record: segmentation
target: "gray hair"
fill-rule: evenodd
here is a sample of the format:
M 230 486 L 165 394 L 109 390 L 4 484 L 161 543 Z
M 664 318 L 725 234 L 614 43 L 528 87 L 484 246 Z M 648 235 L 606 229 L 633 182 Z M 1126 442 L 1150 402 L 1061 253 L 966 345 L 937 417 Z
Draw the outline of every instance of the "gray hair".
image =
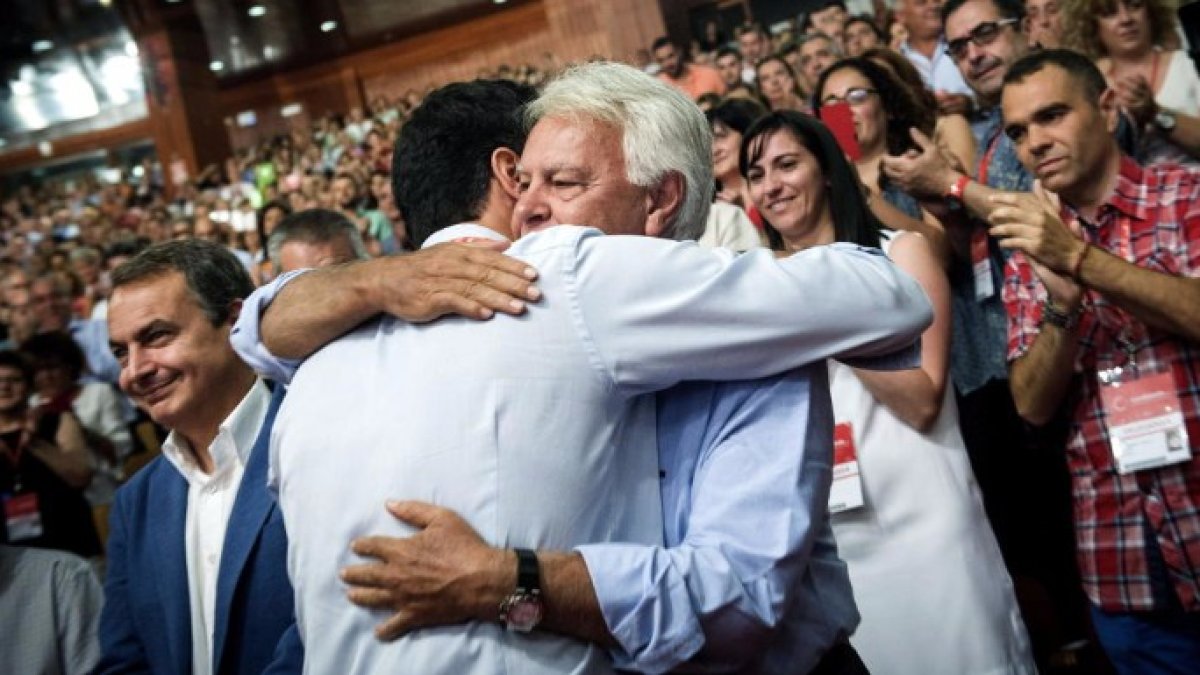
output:
M 818 40 L 823 40 L 828 43 L 833 54 L 840 57 L 844 55 L 841 46 L 830 36 L 822 32 L 815 31 L 801 35 L 795 41 L 795 45 L 797 50 L 801 49 L 806 43 Z
M 527 131 L 545 117 L 597 121 L 614 125 L 622 132 L 627 181 L 641 187 L 655 186 L 671 172 L 680 174 L 684 184 L 683 203 L 667 225 L 662 236 L 679 240 L 695 240 L 703 233 L 715 187 L 711 159 L 711 130 L 699 108 L 678 90 L 633 67 L 612 62 L 595 62 L 571 67 L 546 86 L 542 94 L 527 107 L 525 117 Z
M 243 300 L 253 292 L 254 286 L 244 266 L 228 249 L 216 243 L 197 239 L 181 239 L 153 245 L 118 267 L 112 274 L 112 287 L 114 292 L 123 286 L 165 276 L 175 271 L 183 275 L 190 294 L 212 324 L 217 327 L 228 319 L 235 301 Z
M 267 253 L 277 272 L 282 271 L 280 267 L 280 253 L 284 244 L 295 241 L 313 244 L 329 243 L 344 237 L 357 259 L 366 259 L 368 255 L 361 235 L 356 226 L 341 213 L 327 209 L 315 208 L 296 212 L 284 217 L 272 232 L 267 243 Z

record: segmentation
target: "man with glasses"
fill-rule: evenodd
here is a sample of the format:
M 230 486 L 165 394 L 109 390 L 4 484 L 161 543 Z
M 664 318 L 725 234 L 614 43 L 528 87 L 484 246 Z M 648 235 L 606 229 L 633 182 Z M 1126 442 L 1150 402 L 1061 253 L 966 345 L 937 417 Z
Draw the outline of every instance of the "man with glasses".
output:
M 923 136 L 924 151 L 883 159 L 883 170 L 890 180 L 922 201 L 923 206 L 942 215 L 955 256 L 950 274 L 953 312 L 951 372 L 959 398 L 960 425 L 990 518 L 1011 574 L 1018 583 L 1036 582 L 1049 593 L 1063 624 L 1061 643 L 1086 636 L 1085 601 L 1074 589 L 1078 578 L 1072 560 L 1069 505 L 1060 498 L 1067 482 L 1065 459 L 1054 449 L 1062 446 L 1061 430 L 1031 432 L 1020 419 L 1012 398 L 1005 355 L 1007 315 L 999 294 L 1008 253 L 987 236 L 986 219 L 996 205 L 989 198 L 1000 192 L 1031 192 L 1034 178 L 1021 164 L 1014 145 L 1004 133 L 1000 97 L 1009 67 L 1032 50 L 1027 35 L 1023 31 L 1024 7 L 1019 0 L 950 0 L 942 7 L 947 51 L 976 95 L 980 107 L 971 118 L 979 155 L 975 166 L 955 167 Z M 1032 631 L 1035 651 L 1045 655 L 1047 635 Z

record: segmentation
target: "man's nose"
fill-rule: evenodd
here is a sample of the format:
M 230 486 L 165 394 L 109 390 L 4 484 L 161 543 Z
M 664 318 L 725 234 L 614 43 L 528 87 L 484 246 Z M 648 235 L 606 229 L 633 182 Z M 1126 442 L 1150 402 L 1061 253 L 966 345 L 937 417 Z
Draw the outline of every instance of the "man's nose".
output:
M 531 187 L 526 189 L 519 199 L 515 207 L 514 212 L 518 224 L 527 228 L 537 227 L 549 221 L 551 213 L 548 203 L 540 189 Z

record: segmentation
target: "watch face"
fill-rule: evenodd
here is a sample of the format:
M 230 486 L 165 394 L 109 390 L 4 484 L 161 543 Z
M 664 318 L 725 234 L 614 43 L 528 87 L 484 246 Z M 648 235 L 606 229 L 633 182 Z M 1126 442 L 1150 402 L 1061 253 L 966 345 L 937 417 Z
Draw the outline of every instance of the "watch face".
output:
M 542 606 L 540 600 L 527 596 L 515 601 L 509 606 L 506 617 L 507 624 L 514 630 L 525 632 L 532 630 L 540 621 L 542 617 Z

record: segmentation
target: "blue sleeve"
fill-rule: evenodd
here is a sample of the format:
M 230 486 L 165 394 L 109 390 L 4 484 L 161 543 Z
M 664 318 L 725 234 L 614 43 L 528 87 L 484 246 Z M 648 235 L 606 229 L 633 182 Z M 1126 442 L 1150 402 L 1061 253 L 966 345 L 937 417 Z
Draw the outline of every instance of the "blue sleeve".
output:
M 262 675 L 280 675 L 299 674 L 303 672 L 304 648 L 297 626 L 294 622 L 281 637 L 274 654 L 272 661 L 263 672 Z
M 271 303 L 286 284 L 301 274 L 311 271 L 306 269 L 285 273 L 268 284 L 260 287 L 245 299 L 237 320 L 231 332 L 230 339 L 234 349 L 242 359 L 257 373 L 264 378 L 285 384 L 289 383 L 302 362 L 298 359 L 287 359 L 279 358 L 270 353 L 262 343 L 259 327 L 261 318 Z
M 804 573 L 828 495 L 829 477 L 816 470 L 805 471 L 807 445 L 830 434 L 823 421 L 809 434 L 811 373 L 822 364 L 764 381 L 682 385 L 659 397 L 659 451 L 665 473 L 663 491 L 666 548 L 627 544 L 599 544 L 580 547 L 608 626 L 621 647 L 613 652 L 615 667 L 655 673 L 672 670 L 687 662 L 689 670 L 737 671 L 765 650 Z M 687 389 L 708 386 L 714 392 L 707 407 L 685 394 Z
M 94 675 L 110 675 L 134 673 L 150 673 L 151 669 L 143 645 L 134 625 L 129 595 L 130 586 L 139 582 L 128 577 L 128 557 L 126 549 L 127 525 L 123 505 L 124 501 L 118 496 L 111 511 L 107 558 L 107 570 L 104 588 L 104 603 L 100 619 L 99 636 L 101 656 Z

